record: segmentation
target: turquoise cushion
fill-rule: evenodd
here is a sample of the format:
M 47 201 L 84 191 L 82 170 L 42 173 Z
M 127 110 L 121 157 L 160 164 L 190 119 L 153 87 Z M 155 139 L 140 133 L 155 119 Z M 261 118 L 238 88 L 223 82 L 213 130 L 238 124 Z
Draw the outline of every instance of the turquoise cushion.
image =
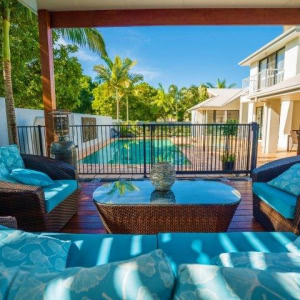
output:
M 35 272 L 19 273 L 17 277 L 12 284 L 13 287 L 8 294 L 8 299 L 29 299 L 36 300 L 40 299 L 49 300 L 57 299 L 80 300 L 90 299 L 137 300 L 171 299 L 175 278 L 168 261 L 167 258 L 161 250 L 156 250 L 149 253 L 130 260 L 107 264 L 90 268 L 70 268 L 58 273 L 48 273 Z
M 20 154 L 18 147 L 15 145 L 10 145 L 8 146 L 0 147 L 0 164 L 2 163 L 9 172 L 10 172 L 14 169 L 21 168 L 25 168 L 24 162 Z
M 295 253 L 275 253 L 253 252 L 238 252 L 236 253 L 223 253 L 217 256 L 212 259 L 212 263 L 216 265 L 224 267 L 245 268 L 250 268 L 255 269 L 281 272 L 300 272 L 300 255 Z
M 295 240 L 297 236 L 295 234 L 287 232 L 286 233 L 278 232 L 230 232 L 226 233 L 164 233 L 158 234 L 158 248 L 162 249 L 171 260 L 175 271 L 180 264 L 211 264 L 211 259 L 220 254 L 226 252 L 242 252 L 251 251 L 274 252 L 288 252 L 286 245 Z
M 11 177 L 24 184 L 36 186 L 45 187 L 50 186 L 54 184 L 54 181 L 46 174 L 45 173 L 29 169 L 15 169 L 10 173 Z
M 241 268 L 223 268 L 215 266 L 187 265 L 181 265 L 178 270 L 178 278 L 176 282 L 175 294 L 173 299 L 178 300 L 236 300 L 244 299 L 253 300 L 258 300 L 262 299 L 267 300 L 299 299 L 300 291 L 300 287 L 299 283 L 300 277 L 300 273 L 289 273 L 273 272 Z
M 34 268 L 46 268 L 57 271 L 65 268 L 69 250 L 71 243 L 70 241 L 63 241 L 49 237 L 39 235 L 12 229 L 8 229 L 4 230 L 0 230 L 0 266 L 8 268 L 19 266 Z
M 259 182 L 255 182 L 253 185 L 253 193 L 256 195 L 283 216 L 288 219 L 294 219 L 295 209 L 297 201 L 297 197 L 288 193 L 273 187 L 266 183 Z
M 157 249 L 157 240 L 155 235 L 144 235 L 108 234 L 79 234 L 57 233 L 43 233 L 42 235 L 64 240 L 69 240 L 73 243 L 70 249 L 67 263 L 67 267 L 91 267 L 117 261 L 126 260 L 145 254 Z
M 278 189 L 282 190 L 295 196 L 299 196 L 300 194 L 300 163 L 296 164 L 295 164 L 286 171 L 274 179 L 268 182 L 268 184 Z
M 45 201 L 46 211 L 49 212 L 52 210 L 64 200 L 74 192 L 78 188 L 78 184 L 76 180 L 55 180 L 53 185 L 46 187 L 42 188 L 45 194 Z
M 10 175 L 10 172 L 3 163 L 0 162 L 0 181 L 3 181 L 11 183 L 17 183 L 19 182 Z

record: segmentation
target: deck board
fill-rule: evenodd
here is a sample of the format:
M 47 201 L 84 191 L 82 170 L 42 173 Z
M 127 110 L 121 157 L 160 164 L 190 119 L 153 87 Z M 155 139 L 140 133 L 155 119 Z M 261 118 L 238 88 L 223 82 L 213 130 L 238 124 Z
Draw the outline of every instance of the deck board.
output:
M 92 195 L 94 191 L 102 183 L 84 182 L 81 185 L 81 190 L 79 198 L 78 212 L 68 223 L 63 229 L 62 232 L 77 233 L 104 233 L 106 232 L 102 223 L 101 222 L 98 212 L 92 200 Z M 228 231 L 264 231 L 263 227 L 255 221 L 252 215 L 252 194 L 251 187 L 252 183 L 249 181 L 238 181 L 232 180 L 227 182 L 242 194 L 242 200 L 238 207 L 230 225 Z

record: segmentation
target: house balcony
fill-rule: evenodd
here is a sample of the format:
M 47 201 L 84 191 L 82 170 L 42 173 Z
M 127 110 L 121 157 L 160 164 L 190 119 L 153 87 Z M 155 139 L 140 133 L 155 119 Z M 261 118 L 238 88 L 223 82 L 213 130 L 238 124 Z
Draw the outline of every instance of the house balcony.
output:
M 247 94 L 253 94 L 262 90 L 266 88 L 270 87 L 283 81 L 284 79 L 284 70 L 282 69 L 268 69 L 260 72 L 256 74 L 246 78 L 242 80 L 242 87 Z

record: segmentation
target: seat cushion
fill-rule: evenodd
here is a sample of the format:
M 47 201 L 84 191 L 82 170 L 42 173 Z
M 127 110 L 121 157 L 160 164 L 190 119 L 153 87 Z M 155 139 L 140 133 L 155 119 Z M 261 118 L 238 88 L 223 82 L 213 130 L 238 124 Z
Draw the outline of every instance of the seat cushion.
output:
M 48 236 L 67 241 L 73 242 L 69 252 L 67 263 L 67 267 L 91 267 L 117 261 L 130 259 L 157 249 L 157 240 L 155 235 L 129 235 L 121 234 L 123 235 L 109 234 L 76 234 L 54 233 L 43 233 L 42 235 Z
M 253 185 L 253 193 L 279 213 L 284 217 L 288 219 L 293 219 L 294 217 L 296 204 L 297 202 L 297 197 L 293 195 L 273 187 L 266 183 L 259 182 L 255 182 Z
M 78 184 L 76 180 L 54 180 L 54 184 L 50 186 L 42 188 L 45 194 L 45 201 L 46 211 L 49 212 L 52 210 L 64 200 L 74 192 L 75 192 L 78 187 Z
M 175 278 L 167 258 L 161 250 L 156 250 L 151 252 L 129 260 L 107 264 L 90 268 L 69 268 L 57 273 L 35 272 L 27 272 L 21 268 L 15 279 L 10 284 L 10 289 L 6 288 L 5 299 L 39 299 L 50 300 L 57 299 L 80 300 L 97 299 L 126 300 L 150 300 L 159 299 L 166 300 L 171 299 Z M 0 280 L 2 274 L 0 267 Z
M 241 268 L 224 268 L 215 266 L 187 265 L 181 265 L 178 271 L 178 280 L 177 278 L 173 299 L 180 300 L 214 300 L 218 299 L 235 300 L 247 299 L 255 300 L 262 299 L 266 300 L 293 299 L 299 299 L 300 287 L 298 283 L 300 279 L 300 274 L 295 272 L 284 273 L 278 272 L 273 272 Z
M 212 264 L 211 259 L 220 254 L 226 252 L 246 252 L 250 251 L 273 252 L 288 252 L 286 245 L 295 240 L 297 236 L 293 233 L 271 232 L 231 232 L 227 233 L 164 233 L 158 234 L 158 248 L 162 249 L 171 260 L 174 271 L 181 264 Z

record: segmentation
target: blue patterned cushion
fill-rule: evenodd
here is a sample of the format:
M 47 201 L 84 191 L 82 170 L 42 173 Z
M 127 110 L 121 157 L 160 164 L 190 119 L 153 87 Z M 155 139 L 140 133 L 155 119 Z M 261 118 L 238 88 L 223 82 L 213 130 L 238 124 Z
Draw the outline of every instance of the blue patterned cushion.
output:
M 167 259 L 161 250 L 156 250 L 149 253 L 130 260 L 120 262 L 116 262 L 90 268 L 68 268 L 61 272 L 55 273 L 43 273 L 39 270 L 34 270 L 26 273 L 20 271 L 9 294 L 9 299 L 26 299 L 37 300 L 42 299 L 46 300 L 61 299 L 75 300 L 92 299 L 111 299 L 116 300 L 120 299 L 133 300 L 167 300 L 171 298 L 175 278 Z
M 245 268 L 250 268 L 260 270 L 265 270 L 281 272 L 300 272 L 300 255 L 293 253 L 275 253 L 253 252 L 238 252 L 234 253 L 223 253 L 215 257 L 211 260 L 212 264 L 224 267 Z
M 54 181 L 46 174 L 45 173 L 29 169 L 14 169 L 11 173 L 11 177 L 24 184 L 36 186 L 45 187 L 50 186 L 54 184 Z
M 10 171 L 8 170 L 4 164 L 5 163 L 0 162 L 0 181 L 3 181 L 13 183 L 17 183 L 17 179 L 16 181 L 10 174 Z
M 19 266 L 27 267 L 31 268 L 35 267 L 42 268 L 46 268 L 57 271 L 65 269 L 68 254 L 71 243 L 70 241 L 63 241 L 52 238 L 29 233 L 18 230 L 14 230 L 0 230 L 0 266 L 8 268 Z
M 240 299 L 247 300 L 256 300 L 261 299 L 268 300 L 299 299 L 300 291 L 300 273 L 293 272 L 289 273 L 273 272 L 241 268 L 225 268 L 216 266 L 196 265 L 180 265 L 178 271 L 178 278 L 176 284 L 174 296 L 173 300 L 236 300 Z
M 6 169 L 10 172 L 14 169 L 21 168 L 25 168 L 24 162 L 21 156 L 18 148 L 17 145 L 8 145 L 10 146 L 0 147 L 0 164 L 3 163 Z
M 299 197 L 300 193 L 300 164 L 298 163 L 289 168 L 289 169 L 274 179 L 268 182 L 268 184 L 274 187 Z

